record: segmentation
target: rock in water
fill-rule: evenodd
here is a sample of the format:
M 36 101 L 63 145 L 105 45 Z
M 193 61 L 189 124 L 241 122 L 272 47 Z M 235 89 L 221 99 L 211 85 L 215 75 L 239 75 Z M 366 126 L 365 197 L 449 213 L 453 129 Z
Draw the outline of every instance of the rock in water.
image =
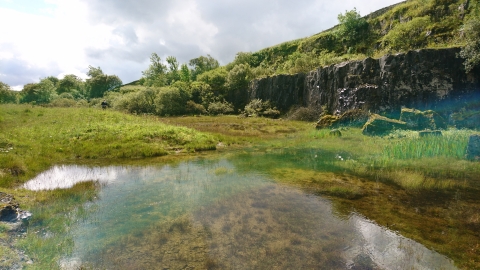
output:
M 10 195 L 2 192 L 0 192 L 0 221 L 4 221 L 8 222 L 15 221 L 17 218 L 17 210 L 19 205 L 16 202 L 13 196 Z

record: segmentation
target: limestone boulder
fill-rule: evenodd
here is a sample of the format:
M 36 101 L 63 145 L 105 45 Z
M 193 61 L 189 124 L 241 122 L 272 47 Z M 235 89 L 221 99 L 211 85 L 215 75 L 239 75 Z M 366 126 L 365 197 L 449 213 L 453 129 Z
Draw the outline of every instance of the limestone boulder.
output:
M 362 134 L 370 136 L 383 136 L 387 135 L 393 131 L 399 129 L 406 129 L 406 122 L 401 121 L 389 118 L 375 114 L 372 114 L 369 119 L 365 124 L 362 129 Z
M 400 121 L 406 122 L 407 129 L 412 130 L 430 130 L 447 129 L 447 121 L 437 113 L 431 110 L 422 111 L 415 109 L 406 108 L 401 109 Z
M 338 116 L 330 115 L 323 115 L 319 120 L 316 125 L 316 129 L 320 129 L 330 127 L 337 121 L 338 121 L 339 117 Z

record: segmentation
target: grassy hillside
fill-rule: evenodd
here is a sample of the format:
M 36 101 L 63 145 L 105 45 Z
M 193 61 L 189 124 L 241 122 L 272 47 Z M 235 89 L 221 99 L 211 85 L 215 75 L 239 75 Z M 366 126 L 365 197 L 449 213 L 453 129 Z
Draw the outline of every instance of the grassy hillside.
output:
M 363 17 L 357 18 L 359 22 L 364 22 L 346 31 L 342 31 L 343 26 L 339 25 L 312 36 L 287 42 L 252 53 L 246 57 L 242 55 L 229 65 L 234 65 L 240 62 L 247 62 L 254 70 L 255 77 L 283 73 L 293 73 L 310 71 L 316 67 L 349 60 L 365 58 L 369 56 L 376 57 L 389 53 L 394 53 L 423 48 L 434 48 L 459 47 L 465 44 L 463 32 L 463 26 L 466 21 L 478 18 L 479 3 L 475 1 L 455 0 L 409 0 L 377 11 Z M 362 32 L 355 37 L 353 30 Z

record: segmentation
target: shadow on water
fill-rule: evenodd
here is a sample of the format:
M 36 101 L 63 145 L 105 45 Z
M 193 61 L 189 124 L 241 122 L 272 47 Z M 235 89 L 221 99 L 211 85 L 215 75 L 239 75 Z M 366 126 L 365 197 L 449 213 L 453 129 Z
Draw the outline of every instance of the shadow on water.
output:
M 455 269 L 453 262 L 448 258 L 397 232 L 380 225 L 364 212 L 353 210 L 357 203 L 363 211 L 371 191 L 387 193 L 401 199 L 404 194 L 388 193 L 387 188 L 373 182 L 358 181 L 361 196 L 352 200 L 347 196 L 327 197 L 318 196 L 310 192 L 277 182 L 277 178 L 302 175 L 313 182 L 322 177 L 327 184 L 323 191 L 348 181 L 337 175 L 346 169 L 336 165 L 339 160 L 353 158 L 346 153 L 332 153 L 316 150 L 281 149 L 266 153 L 244 153 L 221 159 L 202 159 L 180 163 L 176 165 L 150 166 L 119 166 L 91 168 L 82 166 L 63 166 L 55 167 L 27 183 L 25 187 L 31 189 L 65 188 L 67 180 L 78 181 L 96 180 L 103 183 L 97 200 L 86 205 L 87 213 L 69 232 L 74 241 L 73 251 L 71 255 L 66 254 L 59 263 L 63 269 L 93 268 L 110 269 L 152 269 L 156 268 L 177 269 Z M 375 211 L 374 219 L 383 217 Z M 400 221 L 403 213 L 396 213 Z M 340 195 L 332 191 L 331 195 Z

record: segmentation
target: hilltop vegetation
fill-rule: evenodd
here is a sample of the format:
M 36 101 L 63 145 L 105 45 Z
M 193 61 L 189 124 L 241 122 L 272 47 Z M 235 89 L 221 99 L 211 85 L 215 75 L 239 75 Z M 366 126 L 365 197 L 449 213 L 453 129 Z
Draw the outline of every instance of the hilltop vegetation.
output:
M 239 52 L 231 63 L 221 67 L 218 61 L 209 55 L 192 59 L 187 63 L 180 64 L 174 56 L 169 56 L 163 61 L 157 53 L 152 53 L 150 66 L 143 72 L 143 78 L 124 86 L 117 76 L 104 74 L 100 67 L 89 67 L 88 75 L 90 78 L 85 81 L 74 75 L 70 74 L 61 79 L 52 76 L 41 79 L 39 83 L 26 84 L 20 93 L 11 91 L 9 85 L 0 83 L 0 103 L 28 103 L 59 107 L 96 106 L 104 99 L 115 109 L 137 114 L 174 115 L 249 113 L 246 109 L 249 101 L 247 94 L 248 84 L 252 79 L 279 74 L 289 74 L 309 71 L 318 67 L 346 61 L 423 48 L 462 47 L 461 57 L 465 58 L 465 64 L 467 72 L 480 63 L 480 25 L 478 21 L 480 10 L 478 1 L 462 0 L 409 0 L 380 10 L 363 17 L 354 9 L 338 15 L 339 25 L 312 36 L 287 42 L 255 52 Z M 265 111 L 275 112 L 271 116 L 279 116 L 275 109 L 275 104 L 269 104 Z

